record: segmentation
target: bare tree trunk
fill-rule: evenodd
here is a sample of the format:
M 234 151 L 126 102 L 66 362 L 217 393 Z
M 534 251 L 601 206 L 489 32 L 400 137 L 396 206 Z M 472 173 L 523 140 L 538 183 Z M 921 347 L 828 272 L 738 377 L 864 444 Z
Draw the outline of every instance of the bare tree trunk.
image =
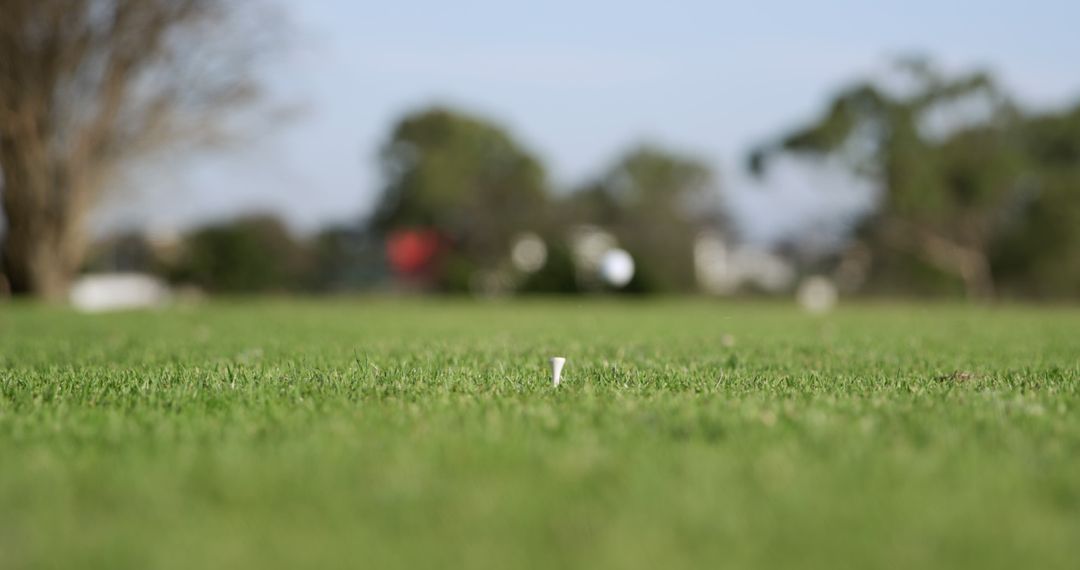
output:
M 2 251 L 3 271 L 7 279 L 12 293 L 16 295 L 25 294 L 33 295 L 52 302 L 60 301 L 65 298 L 74 274 L 71 262 L 65 258 L 54 240 L 40 240 L 24 237 L 27 233 L 24 228 L 14 228 L 9 224 Z
M 66 169 L 55 166 L 30 139 L 23 138 L 23 144 L 16 145 L 12 139 L 0 140 L 0 170 L 3 174 L 2 201 L 6 229 L 0 249 L 0 269 L 5 275 L 12 293 L 33 295 L 54 302 L 64 299 L 82 258 L 84 243 L 82 239 L 82 215 L 76 209 L 83 205 L 72 185 L 72 178 L 62 174 Z

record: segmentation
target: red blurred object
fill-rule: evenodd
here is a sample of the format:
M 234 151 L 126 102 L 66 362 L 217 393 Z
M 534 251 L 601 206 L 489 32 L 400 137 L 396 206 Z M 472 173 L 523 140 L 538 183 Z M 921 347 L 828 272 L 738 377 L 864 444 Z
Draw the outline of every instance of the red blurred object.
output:
M 437 231 L 430 229 L 411 229 L 407 230 L 397 230 L 390 233 L 387 239 L 387 255 L 391 266 L 396 273 L 407 276 L 419 276 L 428 271 L 433 265 L 441 249 L 442 243 L 441 237 Z

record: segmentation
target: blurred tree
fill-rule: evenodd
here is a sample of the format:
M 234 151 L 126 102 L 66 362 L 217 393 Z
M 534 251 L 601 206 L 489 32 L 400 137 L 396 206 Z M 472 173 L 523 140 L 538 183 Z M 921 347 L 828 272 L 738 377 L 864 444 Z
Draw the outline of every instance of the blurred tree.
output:
M 641 145 L 630 150 L 596 180 L 573 194 L 564 202 L 565 218 L 601 226 L 614 234 L 621 245 L 631 253 L 637 264 L 635 290 L 692 291 L 696 286 L 693 252 L 696 237 L 703 227 L 723 225 L 725 218 L 711 171 L 702 160 L 655 146 Z
M 874 272 L 880 282 L 915 288 L 918 275 L 931 276 L 934 272 L 958 278 L 969 297 L 987 297 L 995 291 L 989 252 L 1000 228 L 1002 213 L 1025 194 L 1029 175 L 1039 170 L 1019 143 L 1024 121 L 1022 114 L 987 73 L 977 72 L 948 77 L 922 58 L 898 61 L 897 82 L 885 85 L 867 81 L 847 87 L 834 98 L 823 115 L 807 127 L 795 131 L 751 155 L 750 168 L 760 173 L 771 155 L 784 152 L 840 161 L 855 173 L 872 181 L 882 192 L 879 212 L 864 222 L 858 236 L 874 251 Z
M 484 119 L 445 108 L 435 107 L 407 115 L 395 126 L 380 155 L 385 187 L 373 221 L 379 232 L 410 228 L 436 229 L 449 241 L 455 270 L 444 274 L 462 275 L 478 269 L 491 269 L 506 259 L 513 236 L 520 232 L 537 228 L 545 223 L 547 199 L 545 174 L 540 162 L 501 128 Z M 446 289 L 454 284 L 440 283 Z M 462 264 L 469 266 L 462 274 Z
M 1080 104 L 1064 111 L 1034 115 L 1025 120 L 1015 143 L 1025 156 L 1027 168 L 1017 184 L 1019 189 L 1002 211 L 999 220 L 999 230 L 991 250 L 991 263 L 994 275 L 1004 293 L 1015 295 L 1043 297 L 1080 296 Z
M 170 280 L 194 284 L 213 292 L 225 293 L 287 291 L 301 288 L 310 274 L 309 267 L 311 256 L 303 244 L 295 240 L 281 221 L 273 216 L 252 216 L 198 229 L 185 238 L 182 256 L 170 276 Z
M 2 252 L 2 269 L 15 292 L 35 294 L 51 299 L 62 298 L 85 253 L 84 220 L 104 189 L 114 185 L 121 170 L 128 163 L 177 140 L 204 141 L 212 138 L 224 122 L 221 113 L 249 100 L 254 93 L 250 67 L 254 51 L 225 25 L 238 3 L 221 0 L 4 0 L 0 15 L 0 169 L 6 230 Z

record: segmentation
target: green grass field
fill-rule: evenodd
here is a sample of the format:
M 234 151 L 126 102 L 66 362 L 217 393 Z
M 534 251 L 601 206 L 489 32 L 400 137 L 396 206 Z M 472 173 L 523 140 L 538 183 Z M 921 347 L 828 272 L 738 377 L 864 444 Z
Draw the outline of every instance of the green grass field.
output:
M 591 568 L 1075 568 L 1080 557 L 1080 309 L 887 304 L 847 307 L 827 317 L 810 317 L 786 305 L 683 302 L 534 301 L 479 304 L 444 301 L 262 301 L 225 302 L 158 312 L 91 316 L 29 305 L 0 305 L 0 568 Z M 556 354 L 568 357 L 563 387 L 552 389 L 546 359 Z

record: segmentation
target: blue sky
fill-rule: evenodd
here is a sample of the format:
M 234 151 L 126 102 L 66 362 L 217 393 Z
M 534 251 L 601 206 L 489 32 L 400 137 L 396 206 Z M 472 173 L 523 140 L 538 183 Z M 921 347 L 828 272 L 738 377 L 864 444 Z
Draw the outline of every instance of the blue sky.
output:
M 691 152 L 710 162 L 757 237 L 768 238 L 834 210 L 837 204 L 858 208 L 862 191 L 841 188 L 825 199 L 792 175 L 755 189 L 738 171 L 747 148 L 813 115 L 841 83 L 882 69 L 890 56 L 915 52 L 932 56 L 950 70 L 978 66 L 992 68 L 1024 103 L 1042 108 L 1080 99 L 1080 2 L 1031 0 L 1024 2 L 841 1 L 837 2 L 571 1 L 430 1 L 360 2 L 344 0 L 309 0 L 283 3 L 291 21 L 290 47 L 274 57 L 268 76 L 271 98 L 303 110 L 287 124 L 255 135 L 229 152 L 169 162 L 168 171 L 141 178 L 138 190 L 113 201 L 101 218 L 106 225 L 186 226 L 198 220 L 256 210 L 278 212 L 300 231 L 364 215 L 378 193 L 375 153 L 394 120 L 406 111 L 434 102 L 456 105 L 497 119 L 546 161 L 555 182 L 567 187 L 599 171 L 629 144 L 649 139 Z

